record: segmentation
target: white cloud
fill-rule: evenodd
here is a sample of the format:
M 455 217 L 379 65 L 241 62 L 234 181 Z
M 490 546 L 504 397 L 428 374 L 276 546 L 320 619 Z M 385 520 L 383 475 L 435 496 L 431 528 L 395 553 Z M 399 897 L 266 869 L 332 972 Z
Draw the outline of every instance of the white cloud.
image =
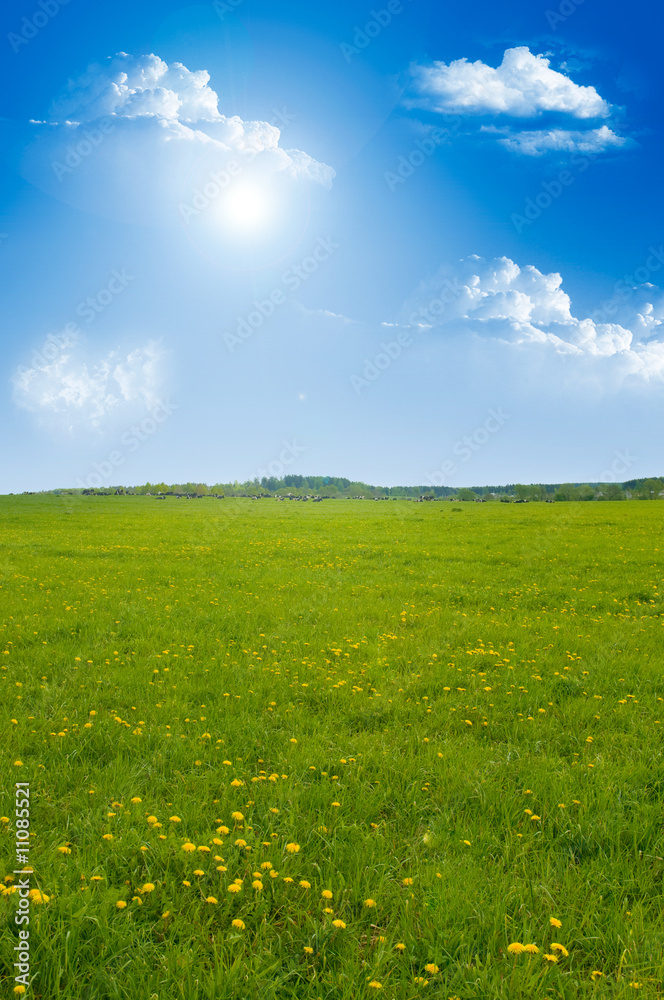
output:
M 63 94 L 52 103 L 52 122 L 31 122 L 32 137 L 22 161 L 24 176 L 44 191 L 84 208 L 130 219 L 145 218 L 158 222 L 177 218 L 177 203 L 190 195 L 199 183 L 204 185 L 213 171 L 221 171 L 231 162 L 239 163 L 243 177 L 260 178 L 264 184 L 278 178 L 330 187 L 336 171 L 301 150 L 283 148 L 280 128 L 265 121 L 247 121 L 220 113 L 218 96 L 209 85 L 209 75 L 205 70 L 191 71 L 180 63 L 168 64 L 154 54 L 138 56 L 120 53 L 92 66 L 81 76 L 68 82 Z
M 598 128 L 585 131 L 573 131 L 556 128 L 544 130 L 523 131 L 519 133 L 510 133 L 497 141 L 513 152 L 530 156 L 539 156 L 549 152 L 558 152 L 571 153 L 575 152 L 600 154 L 610 148 L 622 148 L 634 144 L 632 140 L 614 133 L 606 124 Z
M 543 273 L 531 265 L 520 267 L 507 257 L 488 260 L 474 255 L 449 268 L 445 268 L 421 285 L 405 307 L 404 314 L 409 324 L 451 334 L 467 332 L 515 346 L 540 345 L 562 355 L 569 355 L 579 360 L 614 359 L 619 365 L 619 376 L 635 375 L 645 379 L 664 378 L 664 292 L 650 283 L 623 290 L 611 311 L 617 321 L 604 321 L 604 314 L 580 319 L 572 313 L 570 298 L 562 287 L 562 276 L 557 273 Z
M 125 416 L 154 408 L 160 400 L 164 391 L 162 366 L 166 353 L 158 342 L 152 341 L 122 357 L 118 352 L 112 352 L 95 362 L 89 363 L 79 359 L 71 348 L 64 348 L 51 360 L 36 364 L 30 369 L 19 369 L 13 374 L 14 400 L 18 406 L 31 412 L 54 429 L 64 429 L 70 432 L 82 428 L 100 428 L 108 418 L 117 414 Z
M 534 117 L 546 112 L 561 112 L 579 119 L 606 118 L 610 113 L 610 106 L 598 93 L 594 87 L 578 85 L 563 73 L 551 69 L 549 59 L 543 55 L 534 55 L 525 45 L 505 50 L 502 62 L 496 69 L 478 60 L 472 63 L 465 58 L 446 63 L 438 61 L 428 65 L 415 65 L 412 70 L 414 83 L 425 107 L 444 113 L 507 115 L 522 118 Z

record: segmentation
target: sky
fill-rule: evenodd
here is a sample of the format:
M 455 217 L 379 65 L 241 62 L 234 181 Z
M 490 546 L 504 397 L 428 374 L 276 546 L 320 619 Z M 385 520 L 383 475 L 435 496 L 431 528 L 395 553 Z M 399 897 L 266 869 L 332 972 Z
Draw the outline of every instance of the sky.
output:
M 224 0 L 187 6 L 173 0 L 88 4 L 80 0 L 9 0 L 2 9 L 0 208 L 2 493 L 80 486 L 237 481 L 291 473 L 341 476 L 381 485 L 473 485 L 521 482 L 614 481 L 664 474 L 664 235 L 660 36 L 664 14 L 654 0 L 623 5 L 609 0 L 478 0 L 472 5 L 406 0 L 313 4 L 299 0 Z

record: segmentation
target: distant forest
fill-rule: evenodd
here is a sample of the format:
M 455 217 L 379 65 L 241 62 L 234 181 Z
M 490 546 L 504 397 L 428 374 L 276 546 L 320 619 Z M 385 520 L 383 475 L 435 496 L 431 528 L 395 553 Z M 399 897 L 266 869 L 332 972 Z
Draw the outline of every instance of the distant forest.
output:
M 209 484 L 189 482 L 172 484 L 161 482 L 129 487 L 125 486 L 111 486 L 95 488 L 65 488 L 40 492 L 61 495 L 120 495 L 244 497 L 318 497 L 326 499 L 401 499 L 437 501 L 441 500 L 509 502 L 551 502 L 623 500 L 627 499 L 654 500 L 664 496 L 664 478 L 647 478 L 618 483 L 510 484 L 454 488 L 446 486 L 410 486 L 380 487 L 335 476 L 304 476 L 292 474 L 279 479 L 272 477 L 243 482 Z

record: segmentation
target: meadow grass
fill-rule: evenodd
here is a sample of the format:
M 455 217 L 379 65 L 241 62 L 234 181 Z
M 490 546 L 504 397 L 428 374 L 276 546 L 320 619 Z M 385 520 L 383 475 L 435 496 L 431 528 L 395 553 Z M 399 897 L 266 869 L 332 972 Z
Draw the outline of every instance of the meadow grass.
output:
M 1 966 L 5 995 L 12 995 L 16 927 L 14 783 L 31 782 L 31 885 L 41 894 L 30 907 L 31 987 L 35 998 L 257 999 L 443 998 L 661 997 L 664 974 L 663 698 L 662 503 L 482 504 L 330 501 L 323 503 L 39 497 L 0 497 L 2 628 L 0 798 Z

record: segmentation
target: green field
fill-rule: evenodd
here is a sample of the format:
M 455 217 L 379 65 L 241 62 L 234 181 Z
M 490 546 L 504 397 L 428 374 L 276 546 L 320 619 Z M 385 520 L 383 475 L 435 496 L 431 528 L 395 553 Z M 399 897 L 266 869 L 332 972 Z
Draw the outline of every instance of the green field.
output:
M 0 859 L 3 992 L 13 995 L 16 926 L 15 782 L 30 782 L 30 997 L 88 998 L 314 1000 L 365 998 L 662 997 L 664 973 L 664 703 L 662 565 L 664 503 L 477 504 L 331 501 L 322 503 L 35 497 L 1 497 L 2 717 Z

